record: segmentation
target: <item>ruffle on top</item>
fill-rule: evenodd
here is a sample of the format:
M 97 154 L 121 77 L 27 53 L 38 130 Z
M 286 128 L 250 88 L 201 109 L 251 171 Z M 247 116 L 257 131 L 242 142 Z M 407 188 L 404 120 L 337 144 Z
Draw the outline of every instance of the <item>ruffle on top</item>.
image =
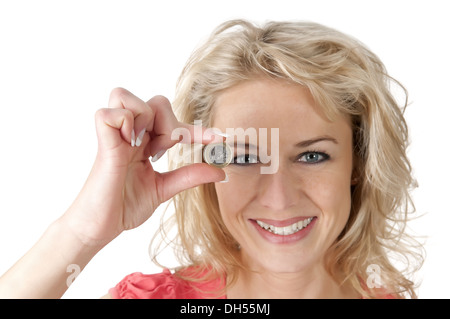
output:
M 220 290 L 224 288 L 224 278 L 218 278 L 210 281 L 188 282 L 171 273 L 169 269 L 164 269 L 161 273 L 155 274 L 143 274 L 139 272 L 133 273 L 127 276 L 114 287 L 109 290 L 111 297 L 115 299 L 210 299 L 214 298 L 219 299 L 226 299 L 226 295 L 216 295 Z M 386 293 L 386 290 L 381 290 L 378 299 L 397 299 L 394 295 Z M 189 267 L 181 271 L 181 273 L 187 274 L 194 269 Z M 201 278 L 203 274 L 199 274 L 198 278 Z
M 211 281 L 189 282 L 185 281 L 171 273 L 169 269 L 164 269 L 161 273 L 155 274 L 143 274 L 138 272 L 128 275 L 113 288 L 108 291 L 113 299 L 199 299 L 212 298 L 225 299 L 226 295 L 218 296 L 210 293 L 221 290 L 224 286 L 224 280 L 220 278 Z

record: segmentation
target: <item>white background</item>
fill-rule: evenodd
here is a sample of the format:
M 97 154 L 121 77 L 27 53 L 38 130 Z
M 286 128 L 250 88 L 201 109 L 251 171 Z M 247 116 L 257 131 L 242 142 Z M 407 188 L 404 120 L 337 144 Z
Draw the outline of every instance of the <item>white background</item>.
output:
M 269 20 L 310 20 L 330 26 L 356 37 L 365 43 L 384 61 L 390 73 L 409 89 L 411 104 L 406 113 L 411 135 L 409 154 L 420 187 L 414 192 L 417 212 L 425 216 L 411 224 L 415 233 L 426 237 L 427 260 L 417 277 L 423 282 L 418 292 L 420 298 L 450 298 L 449 279 L 450 210 L 447 204 L 449 192 L 449 85 L 450 64 L 449 35 L 450 25 L 446 1 L 379 1 L 193 1 L 10 1 L 0 0 L 0 126 L 1 147 L 0 164 L 0 273 L 4 272 L 32 246 L 51 222 L 63 214 L 81 188 L 89 172 L 96 153 L 94 114 L 97 109 L 106 106 L 110 90 L 118 86 L 125 87 L 144 100 L 161 93 L 172 100 L 176 80 L 192 50 L 220 23 L 230 18 L 243 18 L 258 22 Z M 122 234 L 95 257 L 64 296 L 70 298 L 98 298 L 127 274 L 136 271 L 151 273 L 160 271 L 150 260 L 147 252 L 149 242 L 160 220 L 156 216 L 137 229 Z M 157 170 L 166 170 L 166 160 L 164 156 L 156 166 Z

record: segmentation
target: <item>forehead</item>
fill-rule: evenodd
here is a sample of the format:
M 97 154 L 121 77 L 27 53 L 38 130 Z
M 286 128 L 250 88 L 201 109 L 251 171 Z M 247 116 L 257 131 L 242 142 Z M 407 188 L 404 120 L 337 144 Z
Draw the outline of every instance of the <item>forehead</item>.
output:
M 228 127 L 257 128 L 279 128 L 281 136 L 297 135 L 301 133 L 306 136 L 327 134 L 335 135 L 350 127 L 350 119 L 343 116 L 337 117 L 334 121 L 330 121 L 320 107 L 317 106 L 310 92 L 306 87 L 281 80 L 262 79 L 242 83 L 222 92 L 217 98 L 213 113 L 212 126 L 217 127 L 223 130 Z

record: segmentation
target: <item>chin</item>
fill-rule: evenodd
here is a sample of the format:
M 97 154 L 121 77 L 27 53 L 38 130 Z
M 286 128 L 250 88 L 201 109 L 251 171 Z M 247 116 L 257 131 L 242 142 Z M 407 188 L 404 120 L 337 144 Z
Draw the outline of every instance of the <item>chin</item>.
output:
M 270 254 L 266 251 L 267 252 L 252 256 L 250 255 L 249 257 L 252 261 L 253 268 L 258 271 L 276 273 L 297 273 L 307 271 L 318 267 L 319 261 L 318 257 L 313 259 L 311 255 L 305 256 L 302 254 L 295 254 L 283 252 L 275 252 L 274 254 Z

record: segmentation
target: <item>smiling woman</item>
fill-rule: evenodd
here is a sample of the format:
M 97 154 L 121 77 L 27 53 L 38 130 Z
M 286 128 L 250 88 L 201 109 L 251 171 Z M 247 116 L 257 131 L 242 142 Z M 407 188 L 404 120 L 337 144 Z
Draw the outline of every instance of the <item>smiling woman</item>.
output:
M 360 42 L 335 30 L 314 23 L 274 22 L 258 27 L 245 21 L 230 21 L 220 26 L 205 44 L 192 55 L 179 81 L 178 92 L 174 105 L 180 119 L 188 124 L 196 120 L 225 131 L 229 128 L 280 128 L 278 145 L 257 145 L 253 148 L 277 149 L 279 168 L 275 174 L 259 174 L 260 163 L 255 151 L 246 148 L 245 165 L 232 164 L 224 169 L 230 182 L 204 185 L 177 195 L 174 200 L 179 231 L 180 259 L 187 261 L 186 265 L 197 265 L 200 272 L 208 268 L 210 277 L 225 276 L 227 297 L 396 297 L 415 296 L 414 283 L 407 279 L 407 270 L 397 270 L 388 256 L 398 255 L 405 259 L 411 273 L 420 267 L 423 258 L 420 246 L 404 232 L 406 220 L 413 207 L 409 193 L 414 184 L 406 151 L 408 136 L 402 109 L 390 93 L 389 86 L 400 83 L 389 77 L 381 61 Z M 370 265 L 378 265 L 383 285 L 367 285 Z M 182 277 L 187 280 L 199 280 L 196 274 Z
M 221 129 L 243 125 L 254 127 L 280 127 L 280 145 L 270 145 L 271 149 L 277 146 L 279 157 L 279 170 L 272 174 L 258 174 L 252 167 L 236 168 L 232 165 L 225 169 L 229 178 L 229 183 L 215 186 L 219 209 L 225 225 L 231 235 L 240 245 L 239 258 L 247 260 L 246 266 L 255 272 L 242 272 L 242 276 L 256 273 L 267 278 L 272 274 L 284 273 L 295 275 L 308 273 L 310 278 L 325 278 L 326 272 L 321 261 L 326 251 L 340 234 L 347 222 L 351 204 L 350 183 L 352 172 L 352 132 L 350 122 L 347 118 L 343 117 L 330 122 L 315 105 L 308 90 L 299 85 L 279 80 L 254 80 L 237 85 L 222 93 L 215 103 L 216 110 L 213 125 Z M 266 287 L 246 284 L 242 287 L 233 286 L 240 292 L 249 295 L 244 287 L 251 287 L 257 291 L 267 291 Z M 288 294 L 289 286 L 284 282 L 269 283 L 272 287 L 283 284 L 278 288 Z M 249 112 L 258 112 L 261 116 L 254 118 L 246 116 Z M 269 225 L 269 229 L 260 228 L 260 223 Z M 242 278 L 240 282 L 246 282 L 251 278 Z M 322 152 L 311 151 L 312 146 Z M 332 138 L 322 138 L 322 136 L 335 136 Z M 323 287 L 324 291 L 329 290 L 328 282 L 327 287 Z M 292 232 L 292 226 L 299 231 Z M 291 288 L 298 289 L 298 283 Z M 235 290 L 229 289 L 228 295 Z M 251 174 L 241 171 L 249 170 Z M 296 226 L 302 222 L 300 229 Z
M 193 53 L 180 77 L 173 107 L 165 97 L 157 96 L 145 102 L 123 88 L 112 90 L 108 108 L 98 110 L 96 117 L 98 153 L 90 174 L 79 195 L 64 215 L 54 222 L 31 250 L 0 278 L 0 297 L 60 297 L 72 281 L 67 279 L 67 269 L 76 269 L 77 275 L 101 249 L 124 231 L 135 228 L 148 220 L 159 205 L 173 198 L 175 216 L 159 229 L 162 238 L 174 244 L 181 266 L 172 272 L 167 268 L 160 274 L 131 273 L 110 290 L 107 297 L 120 298 L 389 298 L 416 297 L 414 284 L 408 276 L 422 264 L 422 248 L 405 233 L 405 225 L 413 206 L 409 193 L 414 184 L 406 152 L 408 133 L 401 105 L 391 96 L 390 85 L 399 83 L 389 77 L 381 61 L 359 41 L 337 31 L 318 24 L 299 22 L 270 22 L 260 27 L 243 20 L 233 20 L 220 25 L 206 42 Z M 154 171 L 152 164 L 170 149 L 172 171 L 163 173 Z M 190 152 L 200 145 L 209 164 L 191 161 Z M 399 257 L 410 269 L 401 269 L 392 260 Z M 176 238 L 167 238 L 171 225 L 177 225 Z M 153 245 L 154 260 L 158 263 L 159 245 Z M 181 152 L 172 152 L 179 143 L 186 145 Z

